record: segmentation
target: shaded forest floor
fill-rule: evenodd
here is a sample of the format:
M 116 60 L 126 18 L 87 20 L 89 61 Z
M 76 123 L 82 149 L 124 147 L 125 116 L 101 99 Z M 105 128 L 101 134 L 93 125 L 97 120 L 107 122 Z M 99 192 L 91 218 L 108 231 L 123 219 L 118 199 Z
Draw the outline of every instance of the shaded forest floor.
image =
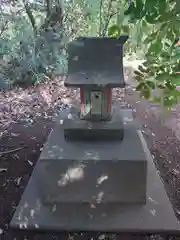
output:
M 44 83 L 35 87 L 27 89 L 16 89 L 11 92 L 0 92 L 0 130 L 0 154 L 1 158 L 0 163 L 0 239 L 4 240 L 37 239 L 60 239 L 48 235 L 32 238 L 28 235 L 22 237 L 18 237 L 11 234 L 8 225 L 12 217 L 14 211 L 28 182 L 30 176 L 49 132 L 53 126 L 53 122 L 56 116 L 62 112 L 72 102 L 78 102 L 78 91 L 64 88 L 63 83 L 63 78 L 48 83 Z M 166 117 L 161 108 L 157 105 L 144 100 L 140 100 L 137 93 L 135 93 L 131 79 L 127 77 L 127 82 L 129 85 L 126 90 L 126 92 L 116 89 L 113 94 L 113 101 L 118 102 L 133 110 L 135 116 L 140 125 L 142 131 L 146 139 L 155 163 L 165 185 L 166 190 L 171 201 L 177 217 L 180 219 L 180 129 L 179 125 L 180 119 L 179 108 L 174 109 L 173 113 Z M 139 237 L 123 237 L 117 239 L 142 239 Z M 72 239 L 68 234 L 62 236 L 61 239 Z M 162 239 L 158 236 L 150 239 Z M 126 72 L 127 76 L 130 74 Z M 87 239 L 93 239 L 88 237 Z

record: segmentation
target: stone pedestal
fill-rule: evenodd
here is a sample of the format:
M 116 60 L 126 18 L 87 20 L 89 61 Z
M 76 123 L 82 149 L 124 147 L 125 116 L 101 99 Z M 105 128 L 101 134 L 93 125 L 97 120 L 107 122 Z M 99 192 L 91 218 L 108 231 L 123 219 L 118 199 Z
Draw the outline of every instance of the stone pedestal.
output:
M 37 174 L 36 178 L 38 189 L 44 203 L 59 203 L 63 202 L 86 203 L 95 203 L 99 202 L 110 203 L 138 203 L 145 204 L 146 200 L 146 187 L 147 165 L 147 159 L 143 149 L 142 143 L 136 127 L 132 124 L 129 123 L 125 125 L 124 133 L 125 133 L 123 141 L 109 142 L 79 142 L 75 141 L 71 142 L 67 142 L 63 136 L 63 129 L 61 125 L 57 125 L 53 130 L 46 145 L 42 151 L 37 169 Z
M 105 142 L 100 144 L 77 142 L 65 142 L 59 121 L 50 135 L 38 161 L 26 189 L 11 221 L 10 226 L 15 229 L 26 229 L 55 232 L 60 231 L 86 231 L 109 232 L 148 233 L 161 233 L 176 234 L 180 233 L 180 226 L 174 214 L 172 207 L 156 169 L 141 132 L 134 128 L 131 121 L 132 117 L 127 110 L 123 112 L 125 138 L 121 143 L 111 142 Z M 147 172 L 147 182 L 146 179 L 146 170 Z

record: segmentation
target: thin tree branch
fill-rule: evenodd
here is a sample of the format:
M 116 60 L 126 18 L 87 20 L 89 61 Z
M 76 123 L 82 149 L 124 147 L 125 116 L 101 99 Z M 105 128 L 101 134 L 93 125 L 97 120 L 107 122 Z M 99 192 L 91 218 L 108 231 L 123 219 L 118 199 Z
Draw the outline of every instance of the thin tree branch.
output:
M 107 29 L 109 25 L 111 18 L 117 14 L 119 12 L 114 12 L 116 13 L 111 14 L 108 19 L 107 18 L 106 24 L 103 30 L 102 36 L 104 37 L 107 31 Z
M 7 25 L 8 25 L 8 21 L 6 21 L 2 27 L 0 33 L 0 37 L 1 37 L 6 29 Z
M 132 2 L 132 0 L 128 0 L 128 6 L 131 6 Z
M 101 36 L 101 32 L 102 22 L 102 10 L 103 0 L 100 0 L 100 12 L 99 10 L 100 14 L 99 22 L 100 20 L 99 25 L 99 36 Z
M 106 32 L 109 22 L 112 17 L 112 16 L 110 15 L 111 7 L 112 9 L 112 4 L 113 0 L 109 0 L 108 8 L 106 21 L 105 24 L 102 34 L 103 38 L 105 36 Z M 109 16 L 110 16 L 111 16 L 110 18 Z
M 52 5 L 52 1 L 50 0 L 46 0 L 47 14 L 47 18 L 49 18 L 51 14 Z
M 35 19 L 32 13 L 31 9 L 28 4 L 29 3 L 24 2 L 24 4 L 25 10 L 30 21 L 34 31 L 36 32 L 37 28 L 36 30 L 36 27 Z
M 55 5 L 51 10 L 50 16 L 46 18 L 44 24 L 42 24 L 41 29 L 45 30 L 46 29 L 49 27 L 51 27 L 51 28 L 55 26 L 58 22 L 59 23 L 61 27 L 63 23 L 63 14 L 61 5 Z
M 68 18 L 70 14 L 69 15 L 67 11 L 65 16 L 63 13 L 63 22 L 65 23 Z M 76 5 L 75 2 L 71 8 L 72 9 L 74 9 Z
M 0 156 L 5 155 L 3 154 L 8 154 L 16 152 L 21 150 L 25 148 L 24 147 L 20 147 L 15 149 L 2 152 L 0 152 Z

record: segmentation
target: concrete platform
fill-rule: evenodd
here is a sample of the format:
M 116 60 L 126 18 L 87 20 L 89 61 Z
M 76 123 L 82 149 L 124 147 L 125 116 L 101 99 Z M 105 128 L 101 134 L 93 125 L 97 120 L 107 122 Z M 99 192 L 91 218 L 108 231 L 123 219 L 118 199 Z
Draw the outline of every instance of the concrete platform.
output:
M 123 204 L 104 204 L 100 203 L 95 205 L 86 203 L 87 204 L 66 203 L 46 205 L 43 205 L 39 194 L 34 176 L 36 174 L 37 168 L 35 167 L 31 178 L 13 217 L 9 227 L 16 229 L 50 231 L 54 232 L 61 231 L 87 231 L 110 232 L 148 233 L 152 234 L 157 233 L 180 234 L 180 225 L 174 213 L 170 202 L 165 191 L 164 187 L 156 170 L 142 134 L 139 132 L 148 161 L 147 190 L 147 202 L 145 205 Z

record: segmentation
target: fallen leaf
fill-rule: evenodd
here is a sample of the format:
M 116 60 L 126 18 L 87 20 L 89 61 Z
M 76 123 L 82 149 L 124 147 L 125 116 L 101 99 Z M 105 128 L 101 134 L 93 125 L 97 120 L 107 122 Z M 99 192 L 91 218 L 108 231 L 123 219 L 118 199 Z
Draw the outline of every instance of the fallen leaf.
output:
M 24 147 L 19 147 L 21 148 L 18 148 L 6 151 L 2 152 L 0 152 L 0 156 L 7 154 L 14 153 L 14 152 L 22 150 Z
M 106 235 L 105 234 L 101 234 L 98 238 L 100 240 L 102 240 L 106 238 Z
M 151 212 L 150 213 L 154 216 L 156 215 L 156 211 L 157 210 L 153 209 L 149 211 Z
M 32 167 L 33 163 L 33 161 L 32 163 L 29 159 L 28 162 Z
M 143 130 L 140 131 L 143 133 L 143 134 L 148 136 L 148 133 Z
M 180 215 L 180 210 L 176 209 L 175 208 L 175 212 L 179 215 Z
M 7 168 L 0 168 L 0 172 L 6 172 L 7 170 Z
M 22 177 L 18 177 L 20 178 L 16 179 L 17 186 L 19 186 L 22 179 Z
M 35 214 L 35 210 L 33 209 L 31 209 L 30 212 L 31 217 L 33 218 Z
M 11 133 L 11 136 L 16 137 L 17 137 L 21 134 L 17 133 L 19 134 L 15 133 Z
M 55 204 L 52 209 L 52 212 L 56 212 L 57 207 L 56 204 Z
M 180 171 L 176 169 L 174 169 L 172 170 L 175 175 L 179 175 L 180 173 Z

